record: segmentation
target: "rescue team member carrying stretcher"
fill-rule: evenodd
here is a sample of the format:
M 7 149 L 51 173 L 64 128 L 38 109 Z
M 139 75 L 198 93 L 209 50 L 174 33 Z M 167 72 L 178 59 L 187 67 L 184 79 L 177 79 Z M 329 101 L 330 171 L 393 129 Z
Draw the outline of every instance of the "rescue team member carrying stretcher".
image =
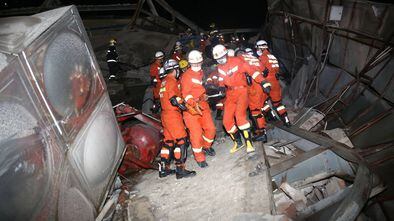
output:
M 201 52 L 193 50 L 188 53 L 188 61 L 191 67 L 181 76 L 181 86 L 182 96 L 186 102 L 188 107 L 188 111 L 183 112 L 184 119 L 186 126 L 189 130 L 190 139 L 193 152 L 196 161 L 199 166 L 203 168 L 208 166 L 206 160 L 205 153 L 211 156 L 215 156 L 215 151 L 211 146 L 214 140 L 216 133 L 216 129 L 211 116 L 211 111 L 208 103 L 205 89 L 202 82 L 204 74 L 201 68 L 203 60 Z
M 164 177 L 174 173 L 174 171 L 170 169 L 171 158 L 174 157 L 175 159 L 176 170 L 175 171 L 177 180 L 184 177 L 190 177 L 196 175 L 196 171 L 189 171 L 185 169 L 185 164 L 187 157 L 187 147 L 189 146 L 185 127 L 182 116 L 182 111 L 186 111 L 187 109 L 181 97 L 181 93 L 177 79 L 179 78 L 180 72 L 178 62 L 172 59 L 165 62 L 163 67 L 164 71 L 160 73 L 161 86 L 159 94 L 162 111 L 161 114 L 161 119 L 163 127 L 164 141 L 160 154 L 161 156 L 161 161 L 159 167 L 159 177 Z
M 224 109 L 223 124 L 226 130 L 234 142 L 234 146 L 229 152 L 233 153 L 243 147 L 241 136 L 239 130 L 242 130 L 245 140 L 247 149 L 247 153 L 253 153 L 255 150 L 251 142 L 250 129 L 250 124 L 247 119 L 248 97 L 248 86 L 245 74 L 246 73 L 252 77 L 257 83 L 261 83 L 263 80 L 260 71 L 260 62 L 251 61 L 247 62 L 239 57 L 231 57 L 227 56 L 227 50 L 224 46 L 219 44 L 213 48 L 213 58 L 216 60 L 218 64 L 217 68 L 220 75 L 223 79 L 221 86 L 226 86 L 226 97 L 224 105 Z

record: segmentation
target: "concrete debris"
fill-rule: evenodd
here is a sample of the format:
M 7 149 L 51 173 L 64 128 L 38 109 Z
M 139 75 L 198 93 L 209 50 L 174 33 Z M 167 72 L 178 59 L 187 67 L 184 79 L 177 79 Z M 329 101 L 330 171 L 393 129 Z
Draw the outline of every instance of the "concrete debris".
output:
M 352 148 L 354 148 L 354 146 L 349 138 L 346 134 L 344 130 L 341 128 L 334 128 L 336 129 L 326 130 L 321 131 L 326 134 L 333 139 L 348 146 Z
M 344 180 L 341 179 L 336 177 L 331 177 L 328 182 L 325 186 L 325 197 L 327 197 L 336 193 L 345 188 L 346 188 L 346 184 Z
M 294 156 L 293 149 L 294 151 L 294 146 L 293 146 L 290 144 L 282 146 L 278 147 L 275 147 L 270 145 L 266 146 L 267 148 L 265 149 L 270 150 L 272 150 L 269 152 L 273 152 L 272 151 L 277 154 L 282 155 Z
M 304 129 L 309 131 L 310 130 L 317 125 L 320 121 L 324 119 L 325 115 L 321 112 L 318 110 L 312 109 L 308 109 L 308 110 L 301 112 L 300 113 L 300 117 L 298 117 L 294 124 L 298 126 L 299 128 Z
M 295 202 L 295 206 L 297 210 L 298 211 L 299 211 L 306 207 L 307 200 L 303 193 L 290 185 L 286 182 L 285 182 L 280 185 L 280 189 L 284 192 Z
M 291 199 L 290 199 L 285 196 L 281 196 L 276 202 L 275 200 L 276 213 L 279 214 L 284 214 L 289 217 L 294 219 L 295 218 L 296 218 L 297 211 L 295 206 L 295 202 Z M 284 193 L 283 195 L 285 195 Z

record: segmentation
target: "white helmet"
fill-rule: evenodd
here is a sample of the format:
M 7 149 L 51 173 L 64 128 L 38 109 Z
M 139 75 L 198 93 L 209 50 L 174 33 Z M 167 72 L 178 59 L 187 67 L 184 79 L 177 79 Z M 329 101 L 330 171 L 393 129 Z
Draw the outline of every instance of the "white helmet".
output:
M 251 55 L 253 55 L 253 50 L 250 48 L 245 48 L 245 53 Z
M 268 48 L 267 43 L 265 40 L 260 40 L 256 42 L 255 47 L 257 48 L 264 49 Z
M 176 41 L 175 45 L 177 46 L 181 46 L 182 45 L 181 42 L 177 41 Z
M 157 59 L 161 59 L 164 58 L 164 53 L 161 51 L 157 51 L 155 54 L 155 58 Z
M 212 51 L 213 55 L 213 58 L 216 60 L 225 56 L 228 52 L 225 46 L 224 46 L 220 44 L 219 44 L 215 46 Z
M 189 52 L 188 57 L 188 62 L 191 64 L 201 63 L 203 60 L 203 58 L 201 52 L 197 50 L 193 50 Z
M 228 49 L 227 52 L 228 50 L 227 55 L 230 57 L 234 57 L 235 55 L 235 51 L 232 49 Z
M 176 73 L 175 76 L 178 80 L 180 74 L 179 67 L 179 65 L 177 61 L 173 59 L 170 59 L 164 62 L 163 68 L 165 73 L 163 73 L 161 77 L 159 73 L 159 78 L 163 78 L 168 75 L 171 71 L 175 69 Z

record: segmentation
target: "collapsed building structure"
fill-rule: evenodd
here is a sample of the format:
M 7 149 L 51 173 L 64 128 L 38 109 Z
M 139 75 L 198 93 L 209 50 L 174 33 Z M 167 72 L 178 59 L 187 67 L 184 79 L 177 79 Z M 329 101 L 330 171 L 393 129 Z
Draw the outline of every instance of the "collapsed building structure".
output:
M 217 142 L 219 159 L 210 159 L 209 163 L 221 169 L 209 168 L 208 173 L 201 172 L 200 176 L 180 183 L 170 179 L 159 181 L 155 171 L 147 171 L 134 178 L 136 183 L 133 193 L 141 198 L 128 200 L 126 219 L 166 219 L 174 220 L 201 219 L 262 220 L 291 218 L 297 220 L 392 220 L 394 184 L 392 176 L 394 132 L 393 120 L 393 35 L 394 5 L 363 1 L 321 1 L 269 0 L 266 24 L 262 30 L 258 30 L 257 37 L 266 39 L 273 53 L 281 63 L 285 103 L 293 110 L 292 118 L 293 126 L 289 128 L 273 123 L 269 131 L 269 143 L 258 143 L 257 159 L 244 160 L 242 155 L 230 156 L 226 148 L 229 144 L 224 140 Z M 87 57 L 98 57 L 83 63 L 98 89 L 101 99 L 87 102 L 87 107 L 79 107 L 81 101 L 60 100 L 58 96 L 44 94 L 57 90 L 56 81 L 64 82 L 66 78 L 53 78 L 47 74 L 60 58 L 43 65 L 33 53 L 58 52 L 62 44 L 50 44 L 38 51 L 35 42 L 46 36 L 28 36 L 24 46 L 10 46 L 8 36 L 1 46 L 3 86 L 0 93 L 2 116 L 7 119 L 0 142 L 3 157 L 14 155 L 11 147 L 21 148 L 25 144 L 10 138 L 11 132 L 36 137 L 35 127 L 51 128 L 55 131 L 52 135 L 48 129 L 53 145 L 42 145 L 42 138 L 33 139 L 35 150 L 25 156 L 41 154 L 42 163 L 25 163 L 24 157 L 0 162 L 0 166 L 6 173 L 1 174 L 0 179 L 10 181 L 1 186 L 0 194 L 14 200 L 3 205 L 0 215 L 18 219 L 33 217 L 68 219 L 115 219 L 117 212 L 107 206 L 109 201 L 114 205 L 118 192 L 111 192 L 115 168 L 119 162 L 112 162 L 110 158 L 121 159 L 123 145 L 116 127 L 105 132 L 112 135 L 110 144 L 104 142 L 96 153 L 100 163 L 87 156 L 92 153 L 92 142 L 101 136 L 88 137 L 104 122 L 115 125 L 109 107 L 98 64 L 106 76 L 105 52 L 108 39 L 114 36 L 119 40 L 118 48 L 121 62 L 127 63 L 125 81 L 107 84 L 113 104 L 124 100 L 140 107 L 148 82 L 148 66 L 155 51 L 161 49 L 170 52 L 177 38 L 175 34 L 189 27 L 196 31 L 203 29 L 175 10 L 164 0 L 138 0 L 135 4 L 115 5 L 78 5 L 80 13 L 95 13 L 105 11 L 133 11 L 132 17 L 125 19 L 99 19 L 87 16 L 81 23 L 74 7 L 35 16 L 47 21 L 45 25 L 23 18 L 20 33 L 28 33 L 23 27 L 41 27 L 41 31 L 72 30 L 80 37 L 74 41 L 87 48 L 72 53 Z M 42 192 L 42 187 L 50 187 L 44 195 L 29 195 L 29 187 L 18 192 L 19 171 L 26 171 L 25 180 L 41 177 L 32 185 L 36 192 Z M 42 7 L 4 11 L 2 16 L 29 13 L 59 6 L 59 1 L 45 1 Z M 202 206 L 188 186 L 204 186 L 205 182 L 212 186 L 199 187 L 210 197 L 202 198 Z M 85 126 L 80 125 L 66 136 L 70 119 L 83 117 Z M 163 198 L 170 202 L 174 189 L 168 186 L 179 187 L 183 200 L 163 204 Z M 32 102 L 47 113 L 42 121 L 35 108 L 29 108 Z M 9 131 L 7 124 L 18 123 L 23 130 Z M 171 13 L 171 18 L 163 17 L 155 4 Z M 61 159 L 62 165 L 46 163 L 50 159 Z M 29 70 L 34 65 L 46 67 L 44 71 Z M 10 101 L 10 94 L 15 97 L 15 93 L 22 93 L 14 103 Z M 2 29 L 3 34 L 15 36 L 11 29 Z M 93 168 L 98 165 L 106 173 L 98 174 Z M 52 174 L 66 167 L 60 178 Z M 11 110 L 20 113 L 31 121 L 12 114 Z M 46 172 L 44 165 L 58 165 Z M 80 117 L 78 109 L 90 110 Z M 64 20 L 70 22 L 69 26 L 59 24 Z M 257 31 L 247 27 L 238 31 Z M 116 151 L 105 148 L 116 145 Z M 6 188 L 11 185 L 15 187 L 11 192 Z M 44 202 L 49 200 L 32 207 L 32 202 Z M 11 210 L 15 205 L 21 212 Z M 59 75 L 70 77 L 71 72 Z M 72 85 L 64 90 L 70 93 Z M 52 177 L 49 183 L 43 177 Z M 223 32 L 236 32 L 237 28 Z M 24 112 L 34 110 L 30 116 Z M 19 70 L 15 76 L 11 70 Z M 28 121 L 35 125 L 24 125 Z M 25 51 L 31 51 L 31 58 Z M 190 203 L 188 207 L 178 206 Z M 80 145 L 83 139 L 86 145 Z M 49 157 L 44 153 L 48 149 Z M 62 186 L 61 180 L 67 180 Z

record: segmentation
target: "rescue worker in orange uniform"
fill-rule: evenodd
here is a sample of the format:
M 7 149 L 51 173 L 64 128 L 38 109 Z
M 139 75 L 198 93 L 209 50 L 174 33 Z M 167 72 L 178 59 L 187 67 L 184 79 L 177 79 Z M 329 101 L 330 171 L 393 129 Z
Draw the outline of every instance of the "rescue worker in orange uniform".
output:
M 159 93 L 161 85 L 161 82 L 159 76 L 159 71 L 160 69 L 163 65 L 164 57 L 164 53 L 161 51 L 157 51 L 155 54 L 155 61 L 150 65 L 150 69 L 151 85 L 153 86 L 153 90 L 154 106 L 152 111 L 156 114 L 158 110 L 160 105 L 159 97 Z
M 253 136 L 253 141 L 260 141 L 267 142 L 266 127 L 266 123 L 263 113 L 262 115 L 262 110 L 264 103 L 268 96 L 264 92 L 260 84 L 253 80 L 250 76 L 246 76 L 248 85 L 248 96 L 249 102 L 248 104 L 250 112 L 252 116 L 255 129 L 255 136 Z M 259 62 L 259 60 L 245 51 L 239 50 L 238 56 L 246 62 Z M 260 72 L 264 70 L 264 68 L 261 64 Z
M 183 122 L 182 111 L 186 111 L 187 109 L 181 97 L 181 93 L 178 81 L 180 74 L 178 62 L 172 59 L 170 59 L 165 62 L 163 67 L 164 71 L 160 74 L 161 84 L 160 92 L 159 93 L 162 110 L 161 115 L 161 119 L 163 127 L 164 141 L 160 154 L 161 156 L 161 161 L 159 167 L 159 177 L 166 177 L 174 172 L 170 168 L 171 157 L 172 155 L 175 159 L 176 170 L 175 171 L 177 180 L 179 179 L 196 175 L 196 171 L 190 171 L 185 169 L 185 164 L 187 157 L 187 149 L 188 145 L 187 133 Z
M 259 59 L 262 63 L 268 70 L 263 75 L 266 80 L 265 86 L 263 86 L 264 92 L 268 94 L 270 99 L 271 99 L 272 103 L 281 119 L 287 127 L 291 125 L 289 120 L 285 106 L 281 103 L 282 99 L 281 92 L 281 87 L 279 81 L 279 65 L 278 61 L 275 56 L 271 54 L 268 50 L 267 42 L 263 40 L 257 41 L 255 46 L 256 48 L 256 52 L 259 56 Z M 266 117 L 271 110 L 268 104 L 269 100 L 268 100 L 263 108 L 263 112 Z
M 174 53 L 172 54 L 171 58 L 177 61 L 178 62 L 179 62 L 183 59 L 182 44 L 181 46 L 180 42 L 177 42 L 174 49 Z
M 196 161 L 199 166 L 203 168 L 208 166 L 205 154 L 212 156 L 216 155 L 214 149 L 211 147 L 216 134 L 216 129 L 211 115 L 211 111 L 206 97 L 206 92 L 202 82 L 203 78 L 202 64 L 203 60 L 201 52 L 192 49 L 188 55 L 188 60 L 190 67 L 186 72 L 182 74 L 181 85 L 182 96 L 186 102 L 189 110 L 183 113 L 184 119 L 186 126 L 189 130 L 190 139 L 193 152 Z
M 226 86 L 226 97 L 224 105 L 224 109 L 223 124 L 226 130 L 234 142 L 234 146 L 230 151 L 232 154 L 244 146 L 242 142 L 239 130 L 242 131 L 246 143 L 247 153 L 253 153 L 255 150 L 251 141 L 250 128 L 250 124 L 247 119 L 248 97 L 247 81 L 245 73 L 246 73 L 259 83 L 263 80 L 259 70 L 260 66 L 260 62 L 246 61 L 238 57 L 231 57 L 227 56 L 227 50 L 224 46 L 219 44 L 213 48 L 213 58 L 218 62 L 218 72 L 224 79 L 221 85 Z

